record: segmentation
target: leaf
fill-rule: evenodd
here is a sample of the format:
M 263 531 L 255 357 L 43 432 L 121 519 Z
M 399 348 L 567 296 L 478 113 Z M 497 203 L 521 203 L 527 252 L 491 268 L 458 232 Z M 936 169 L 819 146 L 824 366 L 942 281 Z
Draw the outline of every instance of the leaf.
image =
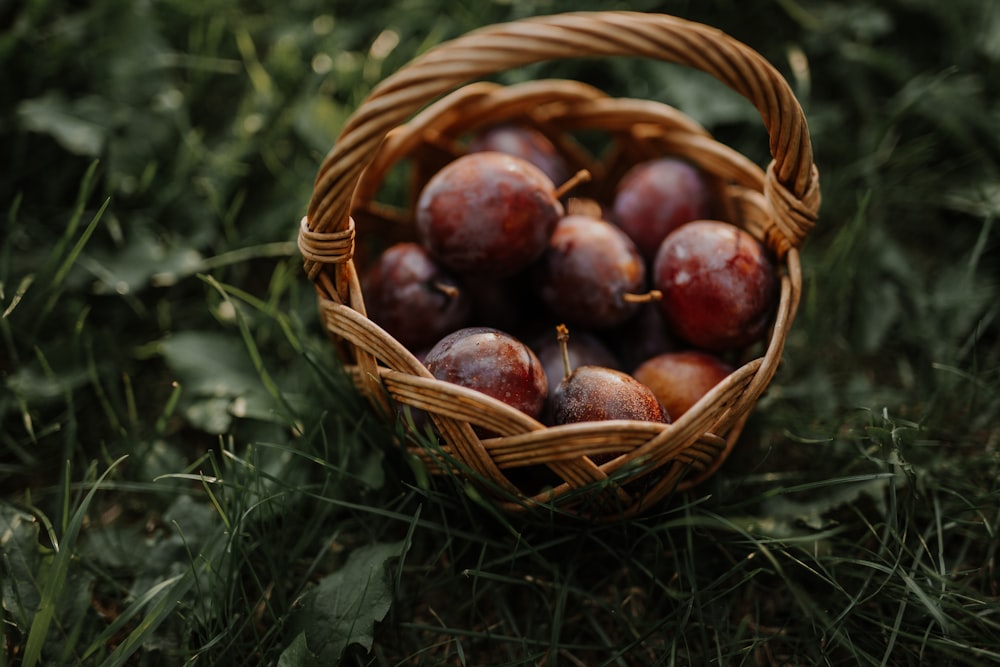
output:
M 72 101 L 68 101 L 56 93 L 51 92 L 41 97 L 25 100 L 18 105 L 17 111 L 19 119 L 26 129 L 49 135 L 66 150 L 74 154 L 95 157 L 101 154 L 110 128 L 103 125 L 95 119 L 108 115 L 107 104 L 95 97 Z
M 0 507 L 0 576 L 0 602 L 4 611 L 10 614 L 22 631 L 26 630 L 30 625 L 34 612 L 39 607 L 40 593 L 34 580 L 41 558 L 38 541 L 39 527 L 37 520 L 29 514 L 3 503 Z
M 152 281 L 157 285 L 168 285 L 177 281 L 178 277 L 191 274 L 202 265 L 203 258 L 197 250 L 178 243 L 172 243 L 157 237 L 149 230 L 140 228 L 123 248 L 116 248 L 98 253 L 88 258 L 87 267 L 97 278 L 94 288 L 95 293 L 133 293 L 139 291 Z
M 220 397 L 233 397 L 241 395 L 259 382 L 242 344 L 238 339 L 223 334 L 208 332 L 188 331 L 177 333 L 162 341 L 160 349 L 167 363 L 176 374 L 186 391 L 200 395 Z
M 309 649 L 305 632 L 300 632 L 288 647 L 283 651 L 278 660 L 277 667 L 316 667 L 319 663 L 316 656 Z
M 318 659 L 321 664 L 336 664 L 348 645 L 359 644 L 370 651 L 373 641 L 374 624 L 385 617 L 391 605 L 393 587 L 385 566 L 390 560 L 402 557 L 406 550 L 405 541 L 390 543 L 378 543 L 364 546 L 352 552 L 344 566 L 339 570 L 325 577 L 313 590 L 306 594 L 298 619 L 307 641 L 307 647 Z

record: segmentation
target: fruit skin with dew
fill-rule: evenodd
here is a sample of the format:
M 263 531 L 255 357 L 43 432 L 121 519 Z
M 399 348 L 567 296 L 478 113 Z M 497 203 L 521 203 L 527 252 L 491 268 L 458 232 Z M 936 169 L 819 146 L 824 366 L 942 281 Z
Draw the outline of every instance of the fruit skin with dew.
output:
M 541 362 L 528 346 L 510 334 L 490 327 L 465 327 L 445 336 L 428 351 L 423 363 L 435 378 L 481 392 L 505 403 L 537 419 L 542 413 L 548 393 L 548 384 Z
M 646 267 L 634 244 L 620 229 L 608 222 L 581 215 L 569 215 L 559 221 L 537 266 L 538 294 L 554 316 L 574 325 L 596 329 L 608 328 L 621 324 L 633 316 L 638 308 L 638 302 L 629 299 L 646 293 Z
M 660 306 L 670 329 L 679 338 L 694 347 L 714 352 L 724 352 L 743 348 L 762 339 L 771 321 L 777 301 L 779 283 L 775 267 L 764 246 L 745 230 L 725 222 L 712 220 L 700 220 L 687 223 L 670 233 L 663 241 L 654 261 L 653 274 L 654 285 L 662 294 Z
M 636 380 L 649 387 L 674 420 L 678 419 L 706 394 L 734 371 L 733 366 L 715 355 L 699 350 L 682 350 L 656 355 L 643 363 L 632 373 Z
M 417 243 L 403 242 L 392 245 L 381 253 L 375 263 L 362 276 L 362 285 L 368 317 L 384 329 L 402 344 L 412 351 L 431 346 L 443 336 L 466 325 L 470 314 L 470 302 L 454 277 L 444 269 Z
M 644 161 L 635 165 L 623 176 L 618 185 L 612 207 L 612 219 L 631 238 L 642 255 L 649 261 L 653 259 L 663 239 L 676 228 L 690 221 L 708 218 L 712 211 L 712 199 L 709 187 L 702 173 L 691 164 L 678 158 L 666 157 Z
M 421 191 L 417 201 L 415 221 L 419 240 L 434 258 L 457 273 L 478 272 L 502 277 L 512 275 L 527 267 L 543 253 L 555 227 L 564 212 L 553 183 L 540 169 L 523 159 L 495 151 L 468 153 L 449 163 L 431 177 Z
M 587 421 L 621 420 L 633 420 L 670 423 L 670 416 L 650 389 L 626 373 L 601 366 L 579 366 L 563 379 L 550 396 L 553 424 L 563 424 Z

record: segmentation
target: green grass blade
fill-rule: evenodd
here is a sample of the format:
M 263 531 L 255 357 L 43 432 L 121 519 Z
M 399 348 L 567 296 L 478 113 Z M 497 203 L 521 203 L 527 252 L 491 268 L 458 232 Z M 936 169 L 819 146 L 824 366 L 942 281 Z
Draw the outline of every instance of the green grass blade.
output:
M 40 660 L 49 628 L 54 619 L 58 599 L 68 575 L 74 551 L 75 544 L 91 502 L 102 484 L 116 467 L 127 458 L 127 454 L 114 461 L 102 475 L 95 481 L 68 523 L 66 531 L 63 535 L 59 547 L 54 556 L 48 578 L 42 590 L 40 603 L 28 635 L 23 662 L 23 667 L 34 667 Z
M 234 305 L 233 309 L 236 314 L 236 320 L 242 337 L 254 367 L 258 374 L 263 385 L 268 393 L 282 409 L 289 426 L 295 433 L 302 435 L 302 426 L 294 408 L 289 404 L 286 397 L 265 367 L 263 358 L 244 317 Z M 231 299 L 225 288 L 211 276 L 204 276 L 204 280 L 210 284 L 227 302 L 231 303 Z
M 35 326 L 39 326 L 52 311 L 61 296 L 63 283 L 70 270 L 78 259 L 84 248 L 96 229 L 110 202 L 108 197 L 97 211 L 74 246 L 63 260 L 48 286 L 50 293 L 42 311 L 36 319 Z
M 83 215 L 88 200 L 93 191 L 96 173 L 99 162 L 95 160 L 90 164 L 81 181 L 78 189 L 76 201 L 65 231 L 54 246 L 47 263 L 42 270 L 42 275 L 46 275 L 54 269 L 56 264 L 62 256 L 71 239 L 75 234 Z

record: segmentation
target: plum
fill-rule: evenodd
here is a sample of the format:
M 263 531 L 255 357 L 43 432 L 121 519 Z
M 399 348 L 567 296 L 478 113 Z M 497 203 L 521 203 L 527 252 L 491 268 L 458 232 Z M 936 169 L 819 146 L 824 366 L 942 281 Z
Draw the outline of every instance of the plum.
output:
M 489 327 L 465 327 L 445 336 L 428 351 L 424 364 L 435 378 L 473 389 L 497 399 L 535 418 L 541 415 L 547 398 L 548 386 L 544 370 L 537 356 L 527 345 L 508 333 Z
M 667 157 L 643 161 L 632 167 L 621 179 L 616 190 L 612 208 L 612 221 L 622 228 L 634 242 L 645 259 L 652 261 L 663 239 L 672 231 L 684 223 L 709 217 L 711 213 L 711 192 L 701 172 L 691 164 L 678 158 Z
M 493 151 L 466 154 L 449 163 L 431 177 L 421 191 L 417 202 L 415 218 L 418 239 L 438 261 L 457 273 L 480 272 L 500 277 L 513 275 L 535 261 L 544 251 L 551 235 L 564 211 L 551 180 L 541 170 L 521 158 Z
M 623 419 L 669 423 L 670 417 L 651 390 L 631 376 L 621 371 L 599 366 L 579 366 L 561 381 L 551 394 L 552 418 L 554 424 Z
M 777 300 L 779 282 L 774 264 L 763 245 L 746 231 L 729 223 L 712 220 L 701 220 L 686 223 L 669 234 L 663 241 L 655 259 L 653 270 L 654 285 L 662 294 L 660 305 L 666 321 L 677 337 L 697 348 L 715 352 L 722 352 L 741 349 L 763 338 L 772 318 Z
M 639 299 L 646 293 L 646 267 L 632 241 L 617 227 L 605 221 L 581 215 L 569 215 L 560 220 L 537 267 L 539 295 L 554 316 L 571 324 L 596 329 L 612 327 L 623 323 L 636 313 Z
M 642 363 L 633 373 L 633 377 L 651 389 L 673 419 L 678 419 L 703 396 L 733 372 L 734 368 L 728 363 L 715 355 L 699 350 L 682 350 L 657 355 Z
M 428 347 L 445 335 L 466 325 L 470 311 L 470 303 L 452 275 L 431 258 L 418 243 L 402 242 L 391 246 L 381 253 L 376 261 L 365 273 L 362 279 L 362 285 L 368 317 L 410 350 Z

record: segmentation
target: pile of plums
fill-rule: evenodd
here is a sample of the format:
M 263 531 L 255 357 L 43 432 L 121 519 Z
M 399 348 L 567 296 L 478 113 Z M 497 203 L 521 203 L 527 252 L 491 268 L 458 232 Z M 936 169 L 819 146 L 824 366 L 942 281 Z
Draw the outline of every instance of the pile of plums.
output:
M 467 152 L 437 171 L 420 190 L 415 209 L 416 240 L 389 246 L 363 274 L 362 286 L 368 317 L 414 353 L 436 378 L 480 391 L 551 425 L 594 420 L 621 419 L 667 422 L 677 418 L 730 373 L 743 351 L 765 338 L 777 303 L 778 281 L 774 262 L 762 244 L 740 227 L 713 218 L 715 206 L 707 178 L 689 162 L 670 156 L 637 163 L 619 180 L 611 201 L 574 201 L 559 191 L 570 170 L 547 137 L 528 126 L 502 125 L 474 136 Z

